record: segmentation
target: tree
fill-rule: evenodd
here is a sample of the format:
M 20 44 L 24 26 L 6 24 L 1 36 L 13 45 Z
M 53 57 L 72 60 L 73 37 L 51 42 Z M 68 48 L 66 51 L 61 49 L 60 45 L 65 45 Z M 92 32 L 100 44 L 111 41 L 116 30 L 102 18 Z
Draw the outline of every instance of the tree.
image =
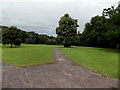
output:
M 1 33 L 3 30 L 2 44 L 6 45 L 7 44 L 11 44 L 11 48 L 13 43 L 15 45 L 21 46 L 20 45 L 21 43 L 32 44 L 45 44 L 56 45 L 56 37 L 50 36 L 43 34 L 39 34 L 32 31 L 33 32 L 27 32 L 20 29 L 16 29 L 18 28 L 11 26 L 13 27 L 1 26 L 0 25 L 1 30 L 0 31 Z M 11 39 L 13 40 L 10 40 Z M 12 44 L 11 43 L 12 41 Z
M 48 40 L 48 36 L 43 34 L 41 35 L 39 35 L 38 39 L 38 43 L 41 44 L 47 44 Z
M 36 40 L 37 34 L 34 32 L 28 32 L 28 36 L 25 40 L 25 43 L 28 44 L 36 44 L 37 38 Z
M 58 41 L 62 41 L 61 44 L 63 43 L 64 45 L 64 47 L 70 47 L 72 45 L 74 37 L 76 37 L 77 33 L 77 27 L 79 27 L 77 23 L 77 19 L 74 19 L 69 16 L 69 14 L 65 14 L 64 17 L 63 15 L 59 21 L 59 25 L 56 29 L 56 33 L 58 36 L 57 35 L 58 40 L 57 38 Z
M 108 41 L 110 46 L 116 48 L 118 48 L 119 50 L 120 46 L 120 41 L 119 43 L 120 39 L 120 6 L 119 4 L 117 8 L 114 8 L 114 6 L 110 7 L 112 8 L 104 9 L 103 14 L 104 17 L 108 19 L 108 23 L 110 24 L 107 25 L 108 29 L 106 35 L 107 37 L 108 35 L 107 41 Z
M 3 37 L 2 42 L 4 45 L 9 44 L 10 44 L 12 49 L 14 43 L 14 45 L 16 45 L 20 46 L 21 42 L 20 33 L 19 35 L 20 31 L 21 30 L 17 29 L 18 28 L 13 26 L 3 29 L 2 35 L 3 33 L 2 37 L 3 35 L 2 39 Z
M 119 48 L 120 46 L 120 41 L 119 43 L 120 39 L 120 6 L 119 6 L 116 8 L 115 8 L 112 6 L 111 8 L 105 9 L 103 11 L 102 16 L 98 16 L 98 15 L 94 17 L 91 18 L 90 22 L 89 22 L 85 24 L 85 28 L 81 36 L 80 37 L 80 45 L 89 46 L 100 47 L 115 48 Z
M 52 36 L 49 36 L 49 37 L 46 44 L 51 45 L 56 45 L 56 38 Z
M 21 42 L 24 43 L 25 43 L 25 41 L 28 37 L 28 33 L 26 31 L 20 30 L 20 34 Z

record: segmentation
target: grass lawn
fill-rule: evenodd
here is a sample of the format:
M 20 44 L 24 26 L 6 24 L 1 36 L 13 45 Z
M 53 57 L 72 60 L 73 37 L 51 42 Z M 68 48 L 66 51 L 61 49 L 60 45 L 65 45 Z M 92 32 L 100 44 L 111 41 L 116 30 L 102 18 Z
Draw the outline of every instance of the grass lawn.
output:
M 2 29 L 0 27 L 0 62 L 2 59 L 2 48 L 1 48 L 2 46 L 1 41 L 2 43 L 2 38 L 1 33 L 2 35 Z
M 0 43 L 0 61 L 2 61 L 2 45 Z
M 5 63 L 6 62 L 20 66 L 26 66 L 30 65 L 43 64 L 50 63 L 54 62 L 53 55 L 53 51 L 56 46 L 54 45 L 34 45 L 28 44 L 30 45 L 26 44 L 23 44 L 19 47 L 10 48 L 10 46 L 4 46 L 3 44 L 2 51 L 2 59 Z
M 66 56 L 73 60 L 73 62 L 75 62 L 82 65 L 92 69 L 100 73 L 111 77 L 120 78 L 120 74 L 118 77 L 118 54 L 117 50 L 111 49 L 100 48 L 88 47 L 75 47 L 71 48 L 62 48 L 61 50 L 65 55 Z

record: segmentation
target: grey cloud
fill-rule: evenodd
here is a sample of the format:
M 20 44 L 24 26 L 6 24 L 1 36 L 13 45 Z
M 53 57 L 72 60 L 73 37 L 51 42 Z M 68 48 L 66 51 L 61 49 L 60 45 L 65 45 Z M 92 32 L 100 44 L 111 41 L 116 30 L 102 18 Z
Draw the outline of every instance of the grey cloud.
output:
M 0 25 L 2 25 L 2 5 L 0 3 Z
M 17 27 L 27 31 L 34 31 L 40 33 L 44 33 L 50 35 L 55 35 L 55 29 L 58 25 L 58 21 L 63 14 L 68 13 L 69 13 L 71 17 L 76 18 L 78 19 L 78 23 L 80 27 L 78 29 L 81 33 L 83 30 L 84 26 L 86 22 L 89 22 L 90 18 L 96 15 L 100 15 L 103 9 L 107 7 L 109 7 L 113 5 L 117 5 L 117 4 L 119 0 L 39 0 L 42 2 L 34 2 L 36 1 L 31 2 L 27 1 L 28 2 L 7 2 L 3 3 L 3 8 L 2 6 L 3 12 L 3 18 L 2 24 L 4 25 L 13 26 L 17 26 Z

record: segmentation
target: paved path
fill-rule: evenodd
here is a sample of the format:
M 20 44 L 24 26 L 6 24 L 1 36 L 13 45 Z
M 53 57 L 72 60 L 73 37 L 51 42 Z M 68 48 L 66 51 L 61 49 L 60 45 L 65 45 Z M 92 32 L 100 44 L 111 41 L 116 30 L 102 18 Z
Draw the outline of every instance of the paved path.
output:
M 109 78 L 99 75 L 98 74 L 91 71 L 87 69 L 82 67 L 83 66 L 76 65 L 73 63 L 68 59 L 62 55 L 59 49 L 60 48 L 56 48 L 55 50 L 54 57 L 56 61 L 56 63 L 55 64 L 51 64 L 38 66 L 22 67 L 18 67 L 10 65 L 3 63 L 3 78 L 2 82 L 3 88 L 108 88 L 117 87 L 117 80 L 115 79 Z

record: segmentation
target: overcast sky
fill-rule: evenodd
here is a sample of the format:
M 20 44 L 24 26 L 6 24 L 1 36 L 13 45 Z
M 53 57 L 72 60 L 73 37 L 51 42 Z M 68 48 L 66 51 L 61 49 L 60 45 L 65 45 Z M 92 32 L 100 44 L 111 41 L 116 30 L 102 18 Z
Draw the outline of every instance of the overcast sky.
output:
M 84 27 L 85 23 L 89 22 L 91 18 L 92 17 L 96 15 L 101 15 L 103 9 L 109 7 L 113 5 L 118 5 L 118 1 L 120 1 L 120 0 L 2 0 L 0 6 L 0 11 L 2 10 L 2 12 L 0 12 L 0 22 L 2 21 L 2 25 L 12 26 L 16 26 L 21 29 L 28 31 L 34 31 L 38 33 L 46 34 L 51 35 L 55 35 L 55 29 L 58 25 L 58 22 L 61 16 L 62 16 L 66 13 L 69 13 L 72 18 L 74 18 L 78 19 L 79 28 L 78 29 L 81 33 L 84 29 Z

